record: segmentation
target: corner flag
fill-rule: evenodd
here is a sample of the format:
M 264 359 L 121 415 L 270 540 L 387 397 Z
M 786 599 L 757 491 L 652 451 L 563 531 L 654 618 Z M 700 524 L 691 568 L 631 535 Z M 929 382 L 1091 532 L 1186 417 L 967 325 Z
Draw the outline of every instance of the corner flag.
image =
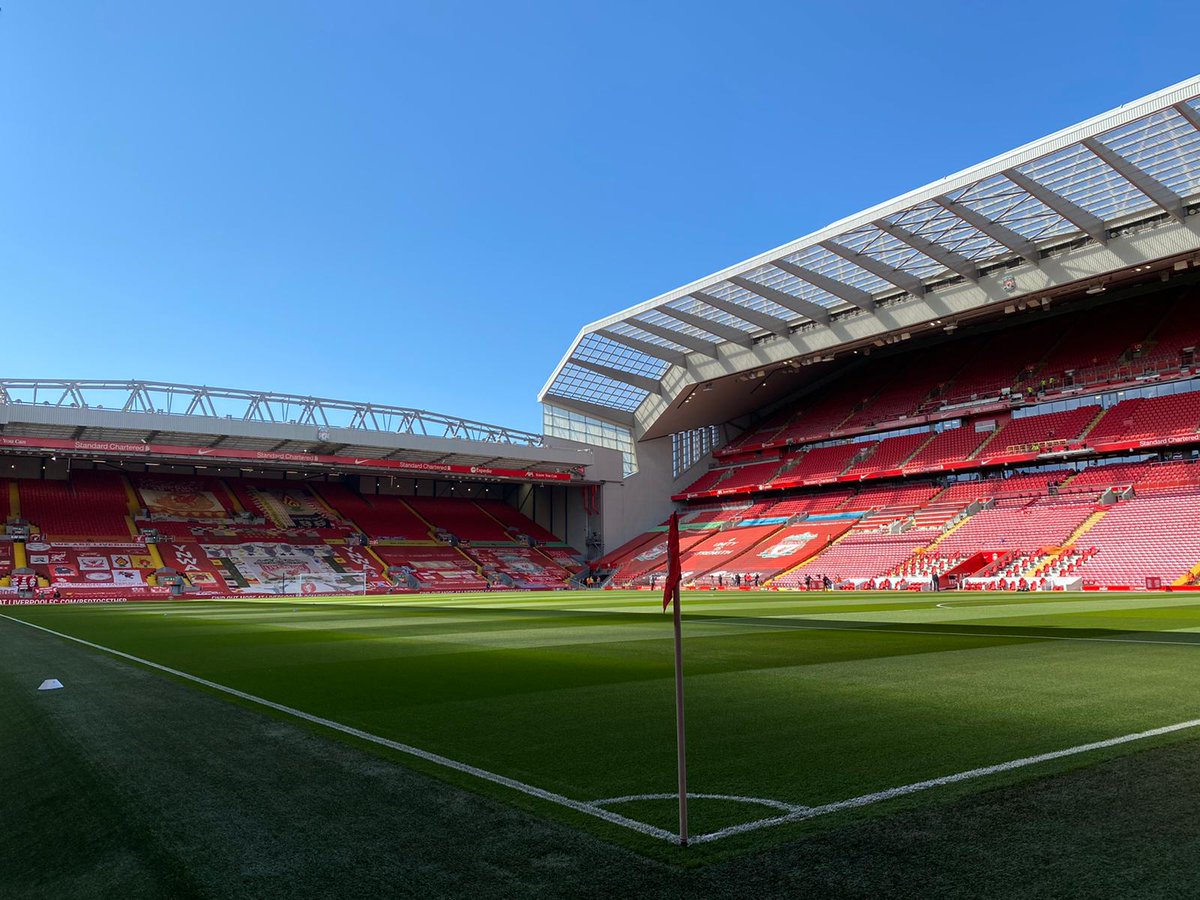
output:
M 677 726 L 677 761 L 679 817 L 679 844 L 686 848 L 688 841 L 687 781 L 682 652 L 680 586 L 682 577 L 679 543 L 679 518 L 677 510 L 671 514 L 668 538 L 668 570 L 664 584 L 663 605 L 664 613 L 673 604 L 674 650 Z
M 673 512 L 670 518 L 668 541 L 668 569 L 664 583 L 663 604 L 663 612 L 667 611 L 672 601 L 677 599 L 681 577 L 681 570 L 679 545 L 678 512 Z

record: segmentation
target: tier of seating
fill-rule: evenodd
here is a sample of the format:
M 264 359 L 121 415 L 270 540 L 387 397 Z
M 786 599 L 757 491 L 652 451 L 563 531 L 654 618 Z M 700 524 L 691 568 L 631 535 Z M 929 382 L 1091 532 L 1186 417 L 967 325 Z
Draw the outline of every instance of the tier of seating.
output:
M 912 434 L 891 437 L 869 446 L 869 452 L 857 460 L 847 469 L 847 473 L 861 473 L 881 471 L 890 471 L 898 469 L 914 455 L 918 449 L 934 437 L 928 432 L 919 432 Z
M 1062 544 L 1071 534 L 1094 510 L 1094 505 L 1085 503 L 1056 502 L 1047 497 L 1032 500 L 1018 499 L 996 501 L 994 505 L 978 512 L 966 520 L 965 524 L 946 537 L 937 547 L 944 552 L 968 553 L 983 550 L 1007 549 L 1035 551 L 1043 547 Z
M 1133 398 L 1122 401 L 1109 409 L 1087 436 L 1089 445 L 1100 446 L 1109 443 L 1156 439 L 1169 443 L 1179 439 L 1195 437 L 1200 429 L 1200 391 L 1151 398 Z
M 801 449 L 776 460 L 712 468 L 681 493 L 678 498 L 747 494 L 808 484 L 829 483 L 852 475 L 864 480 L 894 476 L 898 472 L 912 475 L 933 471 L 966 469 L 1033 457 L 1051 450 L 1071 451 L 1123 441 L 1127 443 L 1157 439 L 1166 445 L 1190 439 L 1200 443 L 1200 391 L 1146 399 L 1138 398 L 1121 401 L 1104 412 L 1099 404 L 1086 404 L 1067 410 L 1008 419 L 996 427 L 993 419 L 935 433 L 929 430 L 872 441 L 844 442 Z
M 1100 405 L 1089 405 L 1066 411 L 1012 419 L 1001 427 L 975 455 L 994 455 L 1008 453 L 1020 453 L 1032 449 L 1037 450 L 1060 444 L 1068 444 L 1079 440 L 1087 428 L 1100 416 L 1101 409 Z
M 1200 470 L 1200 460 L 1177 458 L 1114 463 L 1066 464 L 985 479 L 962 473 L 949 483 L 930 480 L 897 481 L 811 488 L 777 498 L 760 496 L 752 505 L 727 503 L 703 508 L 691 521 L 694 532 L 685 532 L 687 573 L 698 587 L 731 587 L 729 575 L 759 576 L 773 588 L 803 587 L 809 575 L 828 574 L 844 586 L 881 587 L 918 586 L 970 559 L 956 575 L 965 587 L 1006 589 L 1123 585 L 1141 588 L 1149 576 L 1167 585 L 1200 578 L 1200 535 Z M 600 561 L 601 568 L 615 572 L 614 585 L 642 585 L 666 572 L 665 538 L 661 530 L 641 537 Z M 1096 407 L 1054 414 L 1067 434 L 1096 421 Z M 797 557 L 765 552 L 787 534 L 813 552 Z M 771 526 L 740 527 L 742 522 L 770 522 Z
M 929 543 L 930 537 L 927 533 L 908 533 L 898 535 L 862 533 L 849 534 L 804 565 L 776 579 L 772 584 L 782 588 L 794 588 L 804 586 L 806 578 L 817 574 L 830 576 L 837 583 L 853 579 L 866 579 L 881 576 L 910 558 L 921 548 Z
M 915 453 L 907 462 L 906 468 L 913 471 L 921 471 L 936 470 L 950 463 L 972 458 L 983 442 L 991 436 L 991 432 L 980 432 L 969 426 L 943 430 Z
M 970 407 L 1008 399 L 1051 396 L 1080 385 L 1109 386 L 1139 378 L 1177 375 L 1186 362 L 1185 351 L 1200 344 L 1200 323 L 1194 290 L 1033 320 L 987 335 L 977 335 L 892 357 L 873 357 L 788 410 L 780 411 L 718 452 L 717 456 L 733 456 L 760 448 L 822 441 L 834 433 L 879 430 L 882 425 L 918 415 L 942 417 L 970 414 Z M 894 378 L 896 370 L 904 370 L 906 378 Z
M 119 480 L 111 481 L 89 472 L 81 472 L 71 481 L 17 480 L 21 516 L 36 526 L 43 538 L 56 541 L 89 540 L 117 542 L 129 540 L 134 533 L 129 518 L 129 500 Z
M 349 522 L 375 540 L 421 541 L 430 539 L 430 525 L 420 517 L 399 497 L 392 495 L 361 495 L 345 486 L 334 483 L 316 485 L 316 490 L 329 506 L 339 513 Z
M 1112 505 L 1083 538 L 1096 551 L 1076 571 L 1086 584 L 1106 585 L 1127 585 L 1137 588 L 1146 587 L 1146 578 L 1158 578 L 1162 585 L 1170 585 L 1192 572 L 1200 561 L 1200 498 L 1193 489 L 1177 495 L 1170 492 L 1143 496 Z
M 580 556 L 547 530 L 501 501 L 422 497 L 364 496 L 341 484 L 83 470 L 66 481 L 25 479 L 0 482 L 1 509 L 7 524 L 29 534 L 22 559 L 39 584 L 75 591 L 98 588 L 139 592 L 178 581 L 185 590 L 204 596 L 243 593 L 345 592 L 359 590 L 485 589 L 490 583 L 531 588 L 558 588 L 582 566 Z M 6 552 L 0 558 L 0 590 L 16 590 L 12 580 L 18 556 L 12 543 L 2 543 Z M 384 556 L 401 557 L 394 569 Z

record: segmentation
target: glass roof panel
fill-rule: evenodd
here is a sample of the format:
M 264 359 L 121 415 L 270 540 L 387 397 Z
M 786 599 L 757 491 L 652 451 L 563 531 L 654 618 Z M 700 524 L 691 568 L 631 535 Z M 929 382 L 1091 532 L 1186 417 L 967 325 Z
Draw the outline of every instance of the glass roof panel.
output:
M 629 336 L 645 343 L 655 344 L 664 348 L 681 352 L 687 352 L 688 348 L 636 328 L 626 322 L 619 322 L 609 327 L 612 332 Z
M 972 261 L 988 259 L 1004 254 L 1010 251 L 933 201 L 927 201 L 892 217 L 891 221 Z
M 667 303 L 665 308 L 674 309 L 700 317 L 716 323 L 722 324 L 753 334 L 762 330 L 757 327 L 741 319 L 703 303 L 690 296 Z
M 765 265 L 747 272 L 745 277 L 753 281 L 797 297 L 802 300 L 817 304 L 825 308 L 834 309 L 848 305 L 843 300 L 782 270 L 769 265 Z
M 1174 109 L 1161 112 L 1122 128 L 1105 134 L 1102 139 L 1106 145 L 1182 197 L 1187 197 L 1200 192 L 1200 134 Z
M 577 366 L 568 361 L 562 368 L 548 391 L 550 395 L 586 402 L 624 411 L 635 411 L 648 395 L 647 391 L 615 381 L 605 376 Z
M 1076 227 L 1002 175 L 997 174 L 949 195 L 953 199 L 1029 240 L 1034 241 L 1079 232 Z
M 790 262 L 869 293 L 879 293 L 894 290 L 893 286 L 884 280 L 818 245 L 815 245 L 783 258 Z
M 867 225 L 838 236 L 837 243 L 855 252 L 865 254 L 892 267 L 909 273 L 920 278 L 925 278 L 945 271 L 945 267 L 896 238 L 872 225 Z
M 1150 208 L 1153 204 L 1149 199 L 1082 145 L 1073 145 L 1035 162 L 1018 168 L 1022 173 L 1105 221 Z
M 655 310 L 650 310 L 629 321 L 635 324 L 639 320 L 643 320 L 652 325 L 657 325 L 661 327 L 706 340 L 712 340 L 710 333 L 688 323 L 681 322 Z
M 659 378 L 670 367 L 668 363 L 594 333 L 588 333 L 583 339 L 572 355 L 580 359 L 652 378 Z
M 758 295 L 729 283 L 724 283 L 708 289 L 708 293 L 732 303 L 770 315 L 792 323 L 799 318 L 796 313 Z

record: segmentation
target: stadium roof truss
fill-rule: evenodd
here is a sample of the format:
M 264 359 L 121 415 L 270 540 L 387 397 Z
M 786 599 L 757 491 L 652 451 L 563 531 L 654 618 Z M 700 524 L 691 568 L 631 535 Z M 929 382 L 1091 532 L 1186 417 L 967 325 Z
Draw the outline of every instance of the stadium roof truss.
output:
M 538 396 L 543 403 L 568 407 L 631 428 L 639 438 L 692 384 L 834 349 L 845 344 L 900 331 L 988 305 L 1090 279 L 1176 253 L 1200 249 L 1200 228 L 1191 206 L 1200 200 L 1200 80 L 1199 76 L 981 164 L 688 285 L 583 327 Z
M 518 478 L 510 473 L 565 473 L 586 480 L 612 462 L 597 461 L 595 449 L 570 441 L 416 409 L 288 394 L 144 381 L 94 381 L 35 379 L 0 379 L 0 448 L 7 454 L 37 453 L 50 446 L 73 456 L 109 452 L 96 445 L 114 443 L 113 453 L 141 444 L 147 452 L 180 458 L 189 466 L 207 452 L 212 466 L 227 458 L 247 459 L 259 465 L 300 469 L 397 473 L 411 462 L 429 465 L 404 469 L 417 477 L 455 476 Z M 332 460 L 353 460 L 353 466 Z
M 316 429 L 340 428 L 389 433 L 409 434 L 536 447 L 544 446 L 545 438 L 541 435 L 416 409 L 288 394 L 143 381 L 0 379 L 0 404 L 27 404 L 60 407 L 107 409 L 130 413 L 152 413 L 312 426 Z

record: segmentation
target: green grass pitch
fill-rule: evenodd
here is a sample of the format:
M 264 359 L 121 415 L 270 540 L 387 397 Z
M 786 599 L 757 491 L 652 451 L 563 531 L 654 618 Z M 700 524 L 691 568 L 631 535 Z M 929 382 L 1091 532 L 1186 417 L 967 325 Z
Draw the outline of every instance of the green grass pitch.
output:
M 1200 600 L 1186 595 L 684 593 L 684 646 L 693 834 L 708 837 L 683 851 L 663 838 L 676 827 L 671 625 L 655 594 L 642 592 L 422 596 L 412 598 L 162 603 L 0 608 L 0 646 L 27 622 L 439 757 L 416 756 L 303 721 L 300 727 L 335 736 L 398 763 L 654 858 L 679 863 L 716 862 L 851 823 L 1008 786 L 1163 744 L 1200 737 L 1194 726 L 889 797 L 880 792 L 1200 719 Z M 289 713 L 222 695 L 263 715 L 297 723 Z M 56 638 L 43 641 L 46 675 L 54 676 Z M 479 769 L 494 780 L 442 764 L 446 760 Z M 599 808 L 620 815 L 616 822 L 592 814 Z

